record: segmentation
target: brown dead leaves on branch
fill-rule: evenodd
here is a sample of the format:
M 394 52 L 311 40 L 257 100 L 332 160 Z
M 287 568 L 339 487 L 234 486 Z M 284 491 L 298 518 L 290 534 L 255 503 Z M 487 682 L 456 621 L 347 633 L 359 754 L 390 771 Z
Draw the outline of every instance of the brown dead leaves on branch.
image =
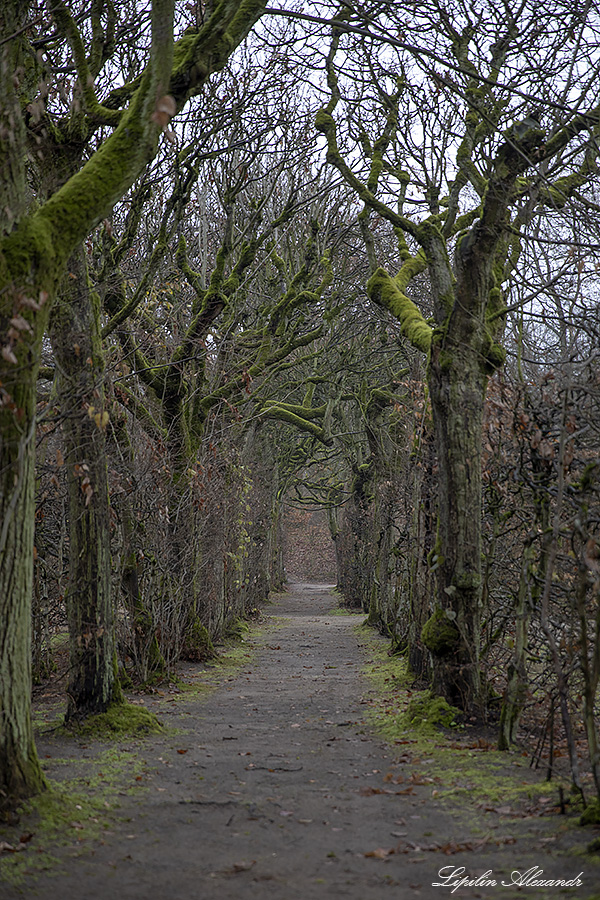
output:
M 158 99 L 153 113 L 151 117 L 153 122 L 159 125 L 167 138 L 171 143 L 175 144 L 176 140 L 175 135 L 168 127 L 170 121 L 176 113 L 176 103 L 174 98 L 170 95 L 164 95 Z

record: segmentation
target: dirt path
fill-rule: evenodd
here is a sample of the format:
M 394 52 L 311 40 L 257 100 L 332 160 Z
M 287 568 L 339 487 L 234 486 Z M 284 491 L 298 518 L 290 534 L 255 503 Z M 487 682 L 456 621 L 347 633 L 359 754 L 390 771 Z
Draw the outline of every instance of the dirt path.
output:
M 271 611 L 282 619 L 260 636 L 251 662 L 210 696 L 168 703 L 164 698 L 155 701 L 164 723 L 180 732 L 128 743 L 144 763 L 130 773 L 140 788 L 120 796 L 118 810 L 107 810 L 109 825 L 98 838 L 75 839 L 57 852 L 65 864 L 17 887 L 0 887 L 2 899 L 42 897 L 46 900 L 195 900 L 220 900 L 302 900 L 461 897 L 565 897 L 559 888 L 484 886 L 434 887 L 440 869 L 465 869 L 460 878 L 493 870 L 488 880 L 510 880 L 510 872 L 539 867 L 547 878 L 573 878 L 583 871 L 583 885 L 565 893 L 588 899 L 600 881 L 598 865 L 568 853 L 569 833 L 556 842 L 557 820 L 521 820 L 508 826 L 489 820 L 489 833 L 495 840 L 481 839 L 481 822 L 470 821 L 468 809 L 455 809 L 437 800 L 431 784 L 416 780 L 407 790 L 402 787 L 416 770 L 427 771 L 427 760 L 412 760 L 405 747 L 391 746 L 373 736 L 364 720 L 370 686 L 359 673 L 364 660 L 353 628 L 357 617 L 328 614 L 336 601 L 322 585 L 294 585 Z M 66 768 L 55 756 L 66 753 L 64 739 L 49 738 L 39 748 L 55 778 Z M 464 852 L 430 852 L 432 841 L 442 845 L 472 842 Z M 94 755 L 96 745 L 78 745 L 82 760 Z M 508 844 L 501 836 L 506 830 L 513 836 Z M 25 853 L 36 853 L 35 838 Z

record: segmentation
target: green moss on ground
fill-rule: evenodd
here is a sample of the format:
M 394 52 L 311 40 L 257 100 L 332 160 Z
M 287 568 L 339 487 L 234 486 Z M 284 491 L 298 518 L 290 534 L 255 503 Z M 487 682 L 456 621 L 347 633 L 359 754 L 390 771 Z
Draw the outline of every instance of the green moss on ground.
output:
M 128 749 L 110 748 L 85 759 L 53 758 L 41 760 L 48 782 L 47 790 L 23 804 L 17 811 L 20 821 L 14 826 L 2 830 L 2 838 L 18 851 L 0 856 L 0 882 L 17 887 L 38 873 L 51 871 L 58 873 L 65 862 L 57 855 L 61 848 L 68 847 L 89 852 L 89 846 L 102 838 L 102 833 L 112 825 L 111 812 L 119 806 L 117 795 L 140 791 L 147 764 Z M 19 843 L 22 837 L 30 838 L 31 842 Z
M 187 629 L 184 638 L 184 648 L 182 654 L 183 658 L 191 661 L 202 662 L 213 659 L 217 656 L 212 640 L 206 627 L 201 622 L 199 618 L 195 617 Z
M 363 667 L 363 671 L 372 683 L 377 693 L 386 696 L 391 691 L 395 693 L 397 689 L 406 689 L 410 684 L 411 680 L 406 659 L 398 654 L 389 655 L 389 641 L 376 632 L 367 625 L 368 624 L 363 623 L 354 627 L 356 633 L 362 646 L 367 650 L 368 658 Z
M 371 704 L 367 717 L 369 725 L 401 753 L 410 757 L 410 762 L 431 786 L 432 795 L 437 803 L 448 805 L 461 812 L 470 828 L 476 827 L 477 814 L 474 798 L 482 811 L 482 827 L 488 827 L 483 818 L 486 807 L 503 810 L 502 815 L 520 817 L 523 806 L 534 806 L 540 802 L 547 809 L 558 803 L 559 782 L 533 781 L 528 756 L 517 750 L 503 752 L 496 750 L 494 742 L 473 736 L 463 729 L 455 734 L 445 734 L 442 729 L 450 726 L 458 711 L 428 691 L 415 692 L 411 688 L 412 681 L 405 658 L 388 655 L 388 643 L 370 629 L 361 626 L 355 629 L 367 657 L 363 670 L 373 688 L 366 694 Z
M 250 628 L 248 622 L 241 618 L 237 617 L 230 622 L 225 629 L 224 638 L 227 641 L 243 641 L 248 636 Z
M 164 729 L 155 714 L 144 708 L 130 703 L 113 704 L 106 712 L 88 717 L 81 722 L 71 724 L 64 730 L 80 736 L 99 738 L 111 738 L 124 736 L 157 733 L 162 733 Z
M 579 823 L 582 825 L 596 825 L 600 824 L 600 801 L 594 799 L 586 808 L 579 819 Z
M 444 698 L 435 695 L 430 691 L 424 691 L 413 695 L 409 701 L 405 711 L 401 718 L 409 725 L 421 729 L 425 728 L 429 729 L 436 726 L 455 727 L 460 716 L 460 710 L 450 705 Z
M 340 603 L 340 605 L 328 611 L 325 615 L 332 616 L 359 616 L 364 617 L 364 612 L 361 608 L 351 607 L 345 606 Z

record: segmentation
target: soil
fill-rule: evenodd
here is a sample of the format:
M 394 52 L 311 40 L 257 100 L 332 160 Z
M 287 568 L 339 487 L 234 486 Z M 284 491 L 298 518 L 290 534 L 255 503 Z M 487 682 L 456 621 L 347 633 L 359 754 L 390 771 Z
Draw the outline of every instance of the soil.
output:
M 600 885 L 600 861 L 583 850 L 598 830 L 577 828 L 569 816 L 529 814 L 483 804 L 475 793 L 444 796 L 444 778 L 428 779 L 428 760 L 416 757 L 411 736 L 391 744 L 376 735 L 369 723 L 376 692 L 362 672 L 367 653 L 354 615 L 339 615 L 336 597 L 323 585 L 295 584 L 271 606 L 270 626 L 247 638 L 253 652 L 241 669 L 219 676 L 221 683 L 213 693 L 148 697 L 144 702 L 168 726 L 165 734 L 114 742 L 117 748 L 131 753 L 131 768 L 121 773 L 122 789 L 107 797 L 99 834 L 88 834 L 85 822 L 72 823 L 71 833 L 50 847 L 35 833 L 20 854 L 2 854 L 20 860 L 22 882 L 14 885 L 9 866 L 0 897 L 52 900 L 202 900 L 301 900 L 468 897 L 592 897 Z M 50 779 L 70 778 L 84 764 L 93 766 L 107 742 L 75 740 L 47 732 L 37 742 Z M 572 888 L 501 885 L 532 869 L 531 879 L 578 879 L 582 883 Z M 533 776 L 508 756 L 504 775 L 508 784 Z M 19 824 L 0 833 L 7 842 L 36 825 L 23 813 Z M 481 877 L 479 883 L 454 888 L 456 879 Z M 35 859 L 50 850 L 54 858 L 40 867 Z

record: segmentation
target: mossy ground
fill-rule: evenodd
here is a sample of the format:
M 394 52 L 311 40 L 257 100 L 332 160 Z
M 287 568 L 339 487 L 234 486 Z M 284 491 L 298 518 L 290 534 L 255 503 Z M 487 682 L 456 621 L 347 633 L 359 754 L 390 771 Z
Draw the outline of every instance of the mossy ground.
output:
M 143 691 L 130 692 L 131 702 L 111 707 L 106 713 L 89 718 L 81 724 L 67 728 L 63 726 L 66 701 L 54 695 L 34 705 L 34 728 L 51 749 L 59 748 L 60 757 L 51 752 L 43 755 L 42 764 L 48 783 L 48 790 L 17 809 L 15 824 L 0 828 L 0 840 L 18 848 L 17 852 L 0 854 L 0 881 L 17 887 L 25 880 L 45 872 L 58 873 L 64 865 L 65 853 L 70 856 L 85 852 L 111 828 L 111 811 L 119 808 L 119 797 L 145 789 L 148 764 L 144 757 L 145 742 L 155 734 L 169 738 L 181 733 L 181 729 L 165 728 L 160 721 L 160 708 L 157 716 L 144 707 Z M 178 677 L 162 689 L 148 688 L 149 697 L 165 707 L 209 695 L 251 661 L 254 650 L 253 638 L 261 631 L 281 624 L 274 616 L 248 626 L 244 623 L 226 636 L 213 660 L 203 664 L 184 664 Z M 20 837 L 35 836 L 35 852 L 31 852 L 27 841 L 21 844 Z
M 64 862 L 64 849 L 71 856 L 83 851 L 93 842 L 102 839 L 102 834 L 111 826 L 111 811 L 119 807 L 119 797 L 140 789 L 146 765 L 144 760 L 129 748 L 109 747 L 88 757 L 71 757 L 59 758 L 48 755 L 41 762 L 48 781 L 48 790 L 24 804 L 16 811 L 17 825 L 7 830 L 3 839 L 20 849 L 19 839 L 35 837 L 35 852 L 14 852 L 0 856 L 0 881 L 17 886 L 28 876 L 51 870 L 55 873 Z
M 186 631 L 183 652 L 183 658 L 197 662 L 201 662 L 215 658 L 217 654 L 213 642 L 205 625 L 204 625 L 197 616 L 191 623 Z
M 143 707 L 129 703 L 119 703 L 111 706 L 106 712 L 88 717 L 83 721 L 70 724 L 65 730 L 70 732 L 79 737 L 110 738 L 127 735 L 135 735 L 161 733 L 164 729 L 155 715 Z
M 364 617 L 364 611 L 361 609 L 352 608 L 345 606 L 340 603 L 340 605 L 333 608 L 328 612 L 328 615 L 337 616 L 348 616 L 346 615 Z
M 596 800 L 587 806 L 587 807 L 580 817 L 580 824 L 585 825 L 596 825 L 600 824 L 600 801 Z M 600 846 L 596 849 L 600 850 Z
M 429 692 L 415 691 L 411 688 L 411 679 L 404 657 L 387 655 L 387 643 L 367 628 L 359 627 L 357 631 L 368 658 L 363 671 L 374 686 L 370 703 L 369 722 L 376 731 L 397 748 L 409 753 L 414 764 L 421 765 L 432 782 L 435 801 L 461 809 L 471 822 L 476 811 L 497 808 L 504 810 L 506 816 L 521 817 L 525 809 L 551 810 L 559 805 L 559 788 L 569 797 L 569 784 L 563 781 L 541 781 L 529 766 L 529 753 L 521 748 L 505 752 L 497 751 L 493 742 L 470 727 L 458 724 L 458 712 L 439 698 L 432 697 Z

